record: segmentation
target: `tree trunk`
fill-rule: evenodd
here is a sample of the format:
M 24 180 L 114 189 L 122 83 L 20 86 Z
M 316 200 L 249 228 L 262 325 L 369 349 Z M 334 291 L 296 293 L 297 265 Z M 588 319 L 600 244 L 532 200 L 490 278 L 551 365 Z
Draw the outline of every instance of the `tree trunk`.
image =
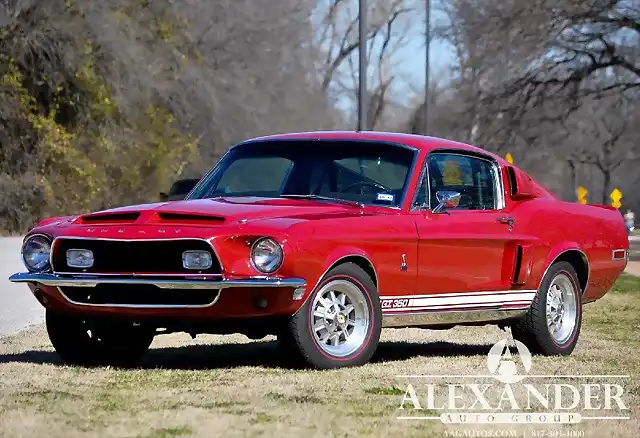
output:
M 610 170 L 602 171 L 604 180 L 603 185 L 603 191 L 602 204 L 604 205 L 608 204 L 607 199 L 608 201 L 609 190 L 611 179 L 611 172 Z
M 575 162 L 572 160 L 567 160 L 568 165 L 570 169 L 570 188 L 572 195 L 567 197 L 568 200 L 574 198 L 577 202 L 577 171 Z

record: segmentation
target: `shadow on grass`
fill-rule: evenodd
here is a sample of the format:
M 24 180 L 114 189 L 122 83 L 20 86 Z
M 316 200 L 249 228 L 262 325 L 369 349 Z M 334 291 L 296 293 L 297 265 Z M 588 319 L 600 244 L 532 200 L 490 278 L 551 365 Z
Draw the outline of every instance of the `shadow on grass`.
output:
M 149 369 L 164 369 L 197 370 L 251 366 L 266 368 L 300 368 L 278 346 L 277 341 L 258 341 L 244 344 L 231 344 L 197 345 L 166 348 L 151 348 L 136 368 Z M 487 355 L 492 345 L 476 345 L 441 342 L 420 343 L 412 342 L 381 342 L 370 363 L 378 363 L 405 360 L 418 357 L 442 357 Z M 55 352 L 31 350 L 15 354 L 0 354 L 0 364 L 15 362 L 20 363 L 67 365 Z

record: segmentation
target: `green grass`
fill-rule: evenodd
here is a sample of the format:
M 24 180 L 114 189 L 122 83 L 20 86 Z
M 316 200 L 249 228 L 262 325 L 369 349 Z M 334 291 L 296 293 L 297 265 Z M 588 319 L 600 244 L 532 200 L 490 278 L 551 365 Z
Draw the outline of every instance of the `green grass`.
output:
M 185 436 L 191 435 L 193 433 L 191 429 L 187 427 L 184 426 L 180 427 L 162 428 L 154 429 L 150 434 L 141 436 L 144 438 L 169 438 Z
M 252 423 L 257 424 L 261 424 L 272 423 L 278 420 L 277 419 L 277 418 L 273 416 L 263 412 L 258 412 L 255 417 L 251 419 Z
M 640 277 L 627 274 L 622 274 L 613 287 L 610 293 L 600 300 L 585 306 L 585 319 L 583 325 L 587 330 L 597 331 L 600 336 L 610 341 L 619 342 L 629 345 L 636 345 L 640 348 L 640 310 Z
M 636 294 L 640 293 L 640 277 L 634 276 L 629 274 L 623 273 L 616 282 L 613 287 L 611 292 L 618 293 L 631 293 Z
M 377 395 L 385 395 L 402 396 L 405 394 L 405 390 L 394 387 L 387 388 L 379 387 L 375 387 L 373 388 L 369 388 L 364 391 L 368 394 Z

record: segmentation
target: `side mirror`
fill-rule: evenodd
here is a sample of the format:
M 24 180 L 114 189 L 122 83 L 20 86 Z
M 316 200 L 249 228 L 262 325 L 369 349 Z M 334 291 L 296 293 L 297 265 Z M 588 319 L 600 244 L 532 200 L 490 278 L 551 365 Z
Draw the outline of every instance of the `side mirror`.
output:
M 458 192 L 452 191 L 436 191 L 436 198 L 439 204 L 433 209 L 433 213 L 439 213 L 447 208 L 456 208 L 459 204 L 462 195 Z
M 159 198 L 161 202 L 167 202 L 168 200 L 168 194 L 164 192 L 160 192 L 159 194 Z

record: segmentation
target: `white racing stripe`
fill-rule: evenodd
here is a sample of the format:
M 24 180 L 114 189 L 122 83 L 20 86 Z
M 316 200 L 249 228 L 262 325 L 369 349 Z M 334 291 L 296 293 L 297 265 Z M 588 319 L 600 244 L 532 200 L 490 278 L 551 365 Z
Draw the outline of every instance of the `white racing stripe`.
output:
M 507 294 L 516 293 L 536 293 L 536 290 L 507 290 L 505 291 L 493 291 L 467 292 L 431 294 L 414 295 L 392 296 L 382 296 L 381 299 L 413 299 L 420 298 L 443 297 L 467 297 L 481 295 L 494 295 L 499 296 Z
M 531 304 L 536 295 L 537 290 L 510 290 L 508 291 L 500 291 L 478 292 L 443 294 L 402 296 L 388 297 L 381 297 L 381 304 L 383 312 L 439 310 L 473 308 L 502 307 L 511 308 L 526 307 Z
M 499 294 L 453 297 L 443 297 L 435 296 L 420 298 L 409 299 L 409 307 L 424 307 L 428 306 L 473 304 L 490 303 L 505 303 L 517 301 L 532 301 L 535 296 L 535 292 L 521 292 L 517 293 Z

